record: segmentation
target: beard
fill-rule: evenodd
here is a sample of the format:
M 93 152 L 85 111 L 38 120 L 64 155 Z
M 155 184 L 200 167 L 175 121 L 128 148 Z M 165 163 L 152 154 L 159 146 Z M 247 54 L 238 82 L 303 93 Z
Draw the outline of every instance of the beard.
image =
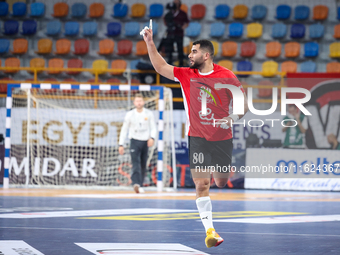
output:
M 194 62 L 191 66 L 190 64 L 190 68 L 193 69 L 199 69 L 203 64 L 204 63 L 203 58 L 202 59 L 195 61 Z

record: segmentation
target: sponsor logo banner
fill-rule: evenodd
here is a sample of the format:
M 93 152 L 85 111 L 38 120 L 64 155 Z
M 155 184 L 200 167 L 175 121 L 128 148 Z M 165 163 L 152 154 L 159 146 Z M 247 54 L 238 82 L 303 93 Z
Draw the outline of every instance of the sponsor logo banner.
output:
M 295 190 L 336 191 L 340 190 L 340 166 L 339 151 L 319 150 L 280 149 L 247 149 L 246 164 L 244 168 L 245 176 L 245 188 L 249 188 L 289 190 Z

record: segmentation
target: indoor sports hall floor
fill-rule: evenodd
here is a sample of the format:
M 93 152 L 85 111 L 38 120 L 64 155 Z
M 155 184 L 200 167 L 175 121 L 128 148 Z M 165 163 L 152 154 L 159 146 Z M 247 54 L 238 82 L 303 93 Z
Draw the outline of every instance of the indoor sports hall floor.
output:
M 217 231 L 226 240 L 218 247 L 207 249 L 204 242 L 205 234 L 196 209 L 194 190 L 185 189 L 172 192 L 136 194 L 127 191 L 34 189 L 12 189 L 6 190 L 0 189 L 1 198 L 0 211 L 0 254 L 71 255 L 104 254 L 183 254 L 276 254 L 340 254 L 340 193 L 330 192 L 300 192 L 232 190 L 212 190 L 211 195 L 215 220 L 214 225 Z

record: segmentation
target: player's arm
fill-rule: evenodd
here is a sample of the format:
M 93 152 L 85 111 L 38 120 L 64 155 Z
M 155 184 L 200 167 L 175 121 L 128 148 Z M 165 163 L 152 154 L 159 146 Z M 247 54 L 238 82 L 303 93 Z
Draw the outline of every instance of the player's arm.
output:
M 148 141 L 148 147 L 154 146 L 153 145 L 156 138 L 157 133 L 156 124 L 155 122 L 153 113 L 150 111 L 149 117 L 150 133 L 150 137 Z
M 248 105 L 247 95 L 246 95 L 244 91 L 243 93 L 244 99 L 244 114 L 231 114 L 227 117 L 222 119 L 226 119 L 228 122 L 226 123 L 232 123 L 232 124 L 242 118 L 248 111 L 249 110 Z
M 288 128 L 293 124 L 291 123 L 293 122 L 289 121 L 287 122 L 286 123 L 286 127 L 285 125 L 282 129 L 282 132 L 286 132 Z M 287 117 L 289 116 L 285 116 L 283 119 L 283 121 L 289 118 Z
M 156 139 L 157 131 L 156 125 L 153 113 L 151 112 L 150 113 L 150 117 L 149 119 L 150 123 L 149 121 L 150 125 L 150 137 L 155 140 Z
M 130 115 L 131 114 L 127 113 L 124 119 L 124 121 L 121 130 L 119 138 L 119 154 L 122 155 L 124 154 L 124 142 L 126 138 L 128 131 L 129 124 L 130 120 Z
M 148 51 L 149 57 L 153 66 L 157 73 L 171 80 L 174 80 L 174 66 L 168 64 L 164 59 L 158 52 L 153 40 L 152 35 L 152 29 L 146 29 L 143 38 L 146 43 Z
M 245 92 L 243 92 L 244 100 L 244 114 L 242 115 L 240 114 L 238 115 L 239 117 L 240 120 L 248 111 L 249 110 L 248 105 L 247 94 L 246 96 Z
M 299 118 L 296 118 L 297 124 L 299 129 L 301 133 L 305 133 L 306 131 L 305 127 L 304 127 Z

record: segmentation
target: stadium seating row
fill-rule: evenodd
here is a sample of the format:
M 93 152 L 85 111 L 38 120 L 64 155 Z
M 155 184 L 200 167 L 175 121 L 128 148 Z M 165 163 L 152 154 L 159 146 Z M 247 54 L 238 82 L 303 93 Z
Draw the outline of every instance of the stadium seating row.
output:
M 129 37 L 139 36 L 140 22 L 130 21 L 125 23 L 124 24 L 124 36 Z M 4 22 L 3 29 L 3 34 L 10 36 L 17 35 L 19 31 L 19 22 L 16 20 L 8 20 Z M 47 23 L 46 28 L 46 35 L 51 36 L 59 36 L 62 29 L 62 23 L 58 20 L 52 20 Z M 80 32 L 80 24 L 75 21 L 69 21 L 64 23 L 64 36 L 78 36 Z M 258 23 L 252 23 L 247 25 L 247 38 L 258 38 L 262 36 L 263 30 L 262 24 Z M 324 35 L 325 28 L 323 24 L 317 23 L 309 26 L 309 35 L 310 39 L 321 39 Z M 22 22 L 22 29 L 21 34 L 29 36 L 37 33 L 37 22 L 34 20 L 26 20 Z M 221 22 L 215 22 L 210 25 L 210 36 L 217 38 L 223 37 L 227 26 Z M 287 26 L 282 23 L 277 23 L 272 26 L 271 36 L 275 39 L 281 39 L 285 37 L 287 33 Z M 189 25 L 185 31 L 186 36 L 193 38 L 197 37 L 201 34 L 202 26 L 200 22 L 189 22 Z M 93 36 L 97 35 L 97 22 L 93 21 L 88 21 L 83 23 L 82 30 L 82 36 Z M 234 38 L 239 38 L 243 36 L 244 24 L 237 22 L 229 24 L 229 37 Z M 299 39 L 304 38 L 306 29 L 304 24 L 300 24 L 296 23 L 291 26 L 290 38 L 295 39 Z M 107 24 L 107 31 L 106 36 L 117 36 L 121 35 L 122 28 L 122 24 L 118 22 L 111 22 Z M 333 38 L 340 39 L 340 24 L 334 26 Z M 158 23 L 153 20 L 153 31 L 154 35 L 158 35 Z M 141 26 L 143 27 L 148 25 L 147 21 Z
M 258 38 L 262 36 L 263 32 L 263 28 L 262 24 L 258 23 L 251 23 L 247 25 L 247 38 Z M 306 28 L 304 24 L 296 23 L 291 26 L 290 38 L 295 39 L 301 39 L 305 37 Z M 221 37 L 225 34 L 226 26 L 223 22 L 215 22 L 210 25 L 210 37 Z M 185 32 L 186 36 L 193 38 L 197 37 L 200 35 L 202 27 L 201 23 L 194 21 L 190 22 Z M 229 25 L 229 37 L 234 38 L 239 38 L 243 36 L 244 25 L 239 22 L 234 22 Z M 287 26 L 282 23 L 277 23 L 272 26 L 272 31 L 271 36 L 276 39 L 281 39 L 285 37 L 287 33 Z M 311 39 L 321 39 L 324 35 L 324 25 L 317 23 L 309 26 L 310 31 L 309 35 Z M 337 38 L 340 28 L 337 24 L 334 29 L 334 37 Z
M 272 77 L 276 75 L 279 70 L 279 65 L 277 62 L 273 61 L 265 61 L 262 65 L 262 76 L 267 77 Z M 311 73 L 316 72 L 316 63 L 312 61 L 307 61 L 300 64 L 300 72 L 306 72 Z M 282 63 L 281 67 L 281 71 L 284 72 L 297 72 L 297 63 L 293 61 L 286 61 Z M 251 62 L 246 60 L 237 63 L 236 71 L 240 71 L 249 72 L 253 71 L 253 66 Z M 233 62 L 232 62 L 228 60 L 222 60 L 217 63 L 231 70 L 233 70 Z M 239 77 L 246 77 L 249 75 L 242 75 Z
M 13 36 L 18 34 L 19 30 L 19 21 L 15 20 L 8 20 L 4 22 L 3 29 L 3 34 L 9 36 Z M 52 20 L 47 23 L 46 28 L 46 35 L 51 36 L 59 36 L 61 32 L 62 28 L 62 23 L 58 20 Z M 78 36 L 80 32 L 80 26 L 79 22 L 73 21 L 67 21 L 64 25 L 64 36 Z M 37 22 L 34 20 L 26 20 L 22 22 L 22 30 L 20 34 L 30 36 L 36 34 L 37 30 Z M 139 35 L 140 29 L 140 22 L 131 21 L 124 24 L 124 29 L 125 33 L 124 36 L 131 37 Z M 82 31 L 82 36 L 97 36 L 97 22 L 93 21 L 83 22 Z M 107 24 L 107 36 L 119 36 L 121 33 L 122 27 L 121 23 L 117 22 L 111 22 Z M 158 32 L 158 23 L 153 20 L 153 32 L 156 36 Z M 142 27 L 150 25 L 147 21 Z
M 74 18 L 84 18 L 87 14 L 87 6 L 83 3 L 74 3 L 71 7 L 71 16 Z M 294 13 L 294 19 L 299 21 L 308 19 L 310 15 L 310 7 L 303 5 L 295 6 Z M 102 3 L 92 3 L 89 7 L 89 12 L 88 16 L 92 18 L 99 18 L 104 15 L 105 7 Z M 267 7 L 264 5 L 256 5 L 251 8 L 251 18 L 255 20 L 261 20 L 265 18 L 267 14 Z M 281 20 L 286 20 L 290 18 L 293 9 L 288 5 L 279 5 L 276 9 L 276 19 Z M 59 2 L 54 5 L 54 11 L 53 16 L 59 18 L 66 17 L 69 12 L 69 7 L 67 3 L 63 2 Z M 313 9 L 313 20 L 325 20 L 328 16 L 328 7 L 324 5 L 316 5 Z M 112 16 L 116 18 L 123 18 L 127 16 L 129 9 L 128 4 L 116 3 L 113 8 L 113 12 Z M 206 9 L 205 5 L 201 4 L 195 4 L 191 6 L 191 19 L 201 19 L 205 17 Z M 43 3 L 35 2 L 30 5 L 30 15 L 33 17 L 41 17 L 45 15 L 45 6 Z M 225 19 L 229 17 L 230 11 L 230 7 L 225 4 L 220 4 L 215 7 L 215 19 Z M 157 3 L 149 5 L 149 18 L 158 18 L 162 17 L 164 10 L 162 3 Z M 131 6 L 131 17 L 138 18 L 144 17 L 146 12 L 146 6 L 142 3 L 136 3 Z M 248 15 L 248 7 L 242 4 L 238 4 L 233 9 L 233 19 L 245 19 Z M 12 16 L 21 17 L 25 15 L 27 7 L 25 3 L 19 2 L 13 4 Z M 5 2 L 0 2 L 0 16 L 8 16 L 8 4 Z M 188 8 L 184 3 L 181 8 L 187 12 Z M 339 20 L 340 7 L 338 10 L 338 18 Z
M 274 77 L 279 71 L 279 63 L 271 60 L 263 62 L 262 67 L 262 76 L 267 77 Z M 120 75 L 124 72 L 128 65 L 127 61 L 122 59 L 116 59 L 111 62 L 111 69 L 121 69 L 110 73 L 114 75 Z M 300 66 L 300 72 L 309 72 L 311 73 L 316 72 L 317 67 L 315 62 L 309 60 L 301 63 Z M 293 61 L 286 61 L 281 64 L 281 71 L 293 73 L 297 71 L 298 64 Z M 253 71 L 253 64 L 249 61 L 246 60 L 237 62 L 236 70 L 247 72 Z M 48 60 L 48 68 L 64 68 L 64 60 L 60 58 L 53 58 Z M 46 65 L 46 60 L 42 58 L 34 58 L 30 60 L 30 67 L 35 68 L 44 68 Z M 108 61 L 99 59 L 92 62 L 92 69 L 108 69 L 109 65 Z M 20 67 L 20 60 L 17 58 L 6 58 L 4 65 L 6 67 L 13 67 L 15 68 Z M 80 59 L 70 59 L 67 63 L 67 68 L 83 68 L 83 61 Z M 335 72 L 340 73 L 340 62 L 329 62 L 326 67 L 327 72 Z M 231 70 L 234 70 L 232 61 L 226 60 L 222 60 L 217 63 Z M 19 71 L 18 70 L 5 70 L 4 73 L 13 74 Z M 61 70 L 54 70 L 47 72 L 50 74 L 60 74 Z M 68 71 L 67 74 L 76 75 L 80 73 L 79 71 Z M 130 68 L 132 69 L 136 69 L 135 64 L 136 61 L 131 61 Z M 104 71 L 101 71 L 97 74 L 104 74 Z M 1 59 L 0 61 L 0 67 L 1 65 Z
M 46 38 L 38 40 L 36 54 L 52 54 L 53 42 L 51 39 Z M 89 53 L 89 49 L 90 43 L 87 39 L 78 39 L 74 41 L 74 50 L 73 54 L 80 55 L 84 55 Z M 53 53 L 60 55 L 65 55 L 71 53 L 71 48 L 72 42 L 67 39 L 60 39 L 56 41 L 56 51 Z M 12 49 L 11 53 L 16 54 L 23 54 L 27 53 L 28 49 L 28 40 L 23 38 L 13 40 Z M 104 39 L 99 42 L 99 49 L 98 54 L 103 55 L 109 55 L 114 53 L 115 42 L 110 39 Z M 117 42 L 117 55 L 128 55 L 132 53 L 133 44 L 131 40 L 124 39 Z M 147 50 L 145 42 L 142 40 L 137 42 L 135 48 L 136 50 L 135 55 L 140 56 L 147 55 Z M 8 53 L 10 48 L 10 41 L 7 39 L 0 39 L 0 54 Z
M 0 54 L 10 53 L 22 55 L 28 53 L 28 40 L 23 38 L 13 40 L 12 45 L 12 49 L 10 52 L 11 44 L 9 39 L 4 38 L 0 40 Z M 238 44 L 233 41 L 226 41 L 221 44 L 221 57 L 235 57 L 238 52 Z M 240 44 L 240 57 L 250 58 L 255 56 L 257 49 L 256 43 L 252 41 L 247 41 Z M 301 43 L 296 42 L 287 42 L 284 46 L 284 57 L 289 58 L 296 58 L 300 56 Z M 63 38 L 55 41 L 55 50 L 54 54 L 61 55 L 70 54 L 72 43 L 69 39 Z M 282 50 L 282 43 L 275 41 L 266 44 L 265 56 L 269 58 L 276 58 L 281 56 Z M 74 40 L 74 50 L 73 54 L 80 55 L 86 55 L 89 51 L 90 42 L 85 38 Z M 103 39 L 99 41 L 99 47 L 98 54 L 103 55 L 109 55 L 114 53 L 115 42 L 110 39 Z M 52 54 L 53 42 L 51 39 L 46 38 L 38 40 L 36 54 Z M 117 42 L 117 55 L 128 55 L 132 53 L 133 45 L 131 40 L 124 39 Z M 315 42 L 308 42 L 304 44 L 304 57 L 317 57 L 319 54 L 319 44 Z M 145 41 L 141 40 L 136 43 L 136 50 L 135 55 L 140 56 L 148 55 Z M 335 42 L 330 45 L 330 58 L 340 58 L 340 42 Z M 219 55 L 219 45 L 217 41 L 212 41 L 215 45 L 215 55 Z M 185 49 L 185 53 L 188 54 L 187 49 Z
M 297 42 L 287 42 L 284 47 L 284 56 L 287 58 L 295 58 L 300 56 L 300 51 L 301 45 Z M 241 48 L 240 55 L 242 57 L 249 58 L 255 56 L 257 47 L 255 42 L 250 41 L 246 41 L 241 44 Z M 266 49 L 265 56 L 269 58 L 275 58 L 281 56 L 281 52 L 282 46 L 280 42 L 270 42 L 266 44 Z M 222 44 L 222 49 L 221 56 L 226 57 L 232 57 L 236 56 L 238 49 L 238 43 L 231 41 L 227 41 Z M 314 42 L 309 42 L 304 44 L 304 57 L 317 57 L 319 53 L 319 47 L 318 43 Z M 334 54 L 332 51 L 330 55 Z
M 93 3 L 89 6 L 89 10 L 87 10 L 87 5 L 83 3 L 74 3 L 71 7 L 71 16 L 74 18 L 84 18 L 87 14 L 91 18 L 99 18 L 103 16 L 105 11 L 105 6 L 101 3 Z M 69 12 L 69 5 L 65 2 L 59 2 L 54 5 L 54 12 L 52 16 L 60 18 L 66 17 Z M 40 2 L 35 2 L 30 5 L 30 16 L 35 17 L 43 17 L 45 14 L 45 5 Z M 15 17 L 24 17 L 27 13 L 27 4 L 22 2 L 18 2 L 13 4 L 12 11 L 11 15 Z M 112 16 L 116 18 L 122 18 L 126 16 L 128 12 L 128 6 L 124 4 L 117 3 L 114 7 Z M 135 3 L 131 8 L 131 16 L 136 18 L 145 16 L 146 8 L 145 4 L 139 3 Z M 153 4 L 149 6 L 150 18 L 160 18 L 163 14 L 163 5 L 158 3 Z M 4 2 L 0 2 L 0 17 L 6 17 L 9 13 L 8 3 Z
M 48 61 L 48 68 L 55 68 L 56 70 L 47 71 L 50 74 L 59 74 L 62 72 L 58 69 L 64 68 L 64 60 L 60 58 L 53 58 Z M 114 75 L 120 75 L 126 70 L 127 66 L 127 62 L 122 59 L 118 59 L 111 62 L 111 69 L 118 69 L 110 74 Z M 30 67 L 35 68 L 44 68 L 46 65 L 46 60 L 43 58 L 34 58 L 30 60 Z M 92 69 L 107 69 L 109 68 L 107 60 L 95 60 L 92 64 Z M 79 59 L 70 59 L 67 63 L 67 68 L 83 68 L 83 61 Z M 4 67 L 20 67 L 20 59 L 16 58 L 6 58 Z M 18 72 L 18 70 L 5 70 L 4 72 L 8 74 L 14 74 Z M 67 73 L 71 75 L 76 75 L 81 73 L 78 71 L 68 71 Z M 104 74 L 102 71 L 97 74 Z M 38 73 L 42 73 L 39 70 Z M 1 60 L 0 63 L 1 66 Z

